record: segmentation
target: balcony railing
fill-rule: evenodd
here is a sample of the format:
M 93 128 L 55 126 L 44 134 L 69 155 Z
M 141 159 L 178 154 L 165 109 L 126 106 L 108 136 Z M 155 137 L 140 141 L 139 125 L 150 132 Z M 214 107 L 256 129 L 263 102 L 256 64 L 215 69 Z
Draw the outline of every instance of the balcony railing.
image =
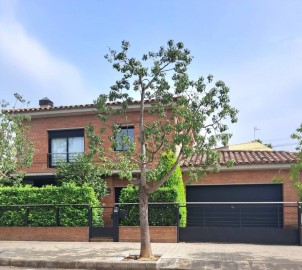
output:
M 81 154 L 83 154 L 83 152 L 75 152 L 71 153 L 48 153 L 47 156 L 47 165 L 49 168 L 56 167 L 57 163 L 60 161 L 70 162 L 74 162 L 77 156 Z

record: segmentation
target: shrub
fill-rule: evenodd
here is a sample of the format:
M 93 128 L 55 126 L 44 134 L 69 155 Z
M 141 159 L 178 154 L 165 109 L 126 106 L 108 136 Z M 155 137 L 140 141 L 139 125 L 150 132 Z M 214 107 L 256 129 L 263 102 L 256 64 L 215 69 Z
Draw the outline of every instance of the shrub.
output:
M 100 168 L 98 164 L 93 161 L 93 156 L 89 155 L 82 154 L 77 156 L 73 162 L 59 161 L 57 165 L 57 171 L 56 178 L 59 185 L 62 185 L 68 183 L 72 183 L 80 187 L 86 184 L 94 189 L 96 195 L 98 199 L 102 198 L 106 195 L 107 191 L 107 185 L 106 181 L 102 177 L 102 173 Z
M 26 209 L 29 209 L 28 216 L 28 226 L 56 226 L 56 205 L 60 210 L 60 226 L 88 226 L 88 207 L 72 206 L 59 206 L 65 204 L 87 204 L 90 206 L 99 206 L 100 204 L 92 188 L 85 185 L 82 187 L 78 187 L 73 184 L 66 184 L 60 187 L 52 186 L 47 186 L 40 188 L 30 186 L 18 187 L 0 187 L 0 206 L 7 206 L 5 207 L 0 207 L 0 226 L 24 226 L 25 222 Z M 101 213 L 94 211 L 93 218 L 93 222 L 100 225 L 102 224 Z M 11 205 L 25 205 L 22 207 L 15 208 L 17 207 L 6 208 Z M 46 207 L 38 206 L 42 204 L 47 205 L 52 205 Z M 30 207 L 24 207 L 27 205 L 33 205 Z
M 187 219 L 186 198 L 185 189 L 182 177 L 182 173 L 179 165 L 178 165 L 175 170 L 174 172 L 168 180 L 164 183 L 163 187 L 170 187 L 175 189 L 177 193 L 177 196 L 175 202 L 180 202 L 179 206 L 180 206 L 179 210 L 181 217 L 180 222 L 180 226 L 185 228 Z M 161 157 L 159 164 L 160 170 L 160 172 L 158 176 L 158 179 L 160 179 L 169 172 L 176 160 L 176 159 L 172 151 L 170 151 L 162 154 Z
M 169 179 L 165 182 L 163 186 L 149 196 L 149 202 L 175 202 L 179 203 L 180 224 L 181 228 L 186 226 L 187 215 L 185 190 L 180 167 L 179 165 Z M 176 205 L 149 205 L 149 224 L 152 226 L 161 226 L 176 225 Z M 157 179 L 160 179 L 169 172 L 176 160 L 172 151 L 162 154 L 157 170 L 158 172 Z M 121 210 L 127 210 L 128 214 L 127 218 L 122 219 L 121 225 L 126 225 L 139 226 L 139 215 L 138 206 L 123 205 Z M 130 185 L 126 188 L 122 189 L 119 201 L 121 203 L 139 203 L 138 193 L 138 189 Z
M 126 188 L 122 189 L 119 201 L 121 203 L 120 210 L 121 212 L 126 211 L 127 213 L 127 217 L 121 219 L 120 224 L 127 226 L 139 226 L 139 208 L 137 204 L 133 205 L 123 205 L 123 203 L 138 203 L 139 199 L 138 188 L 131 185 L 128 185 Z M 176 218 L 176 214 L 177 206 L 173 204 L 169 205 L 149 205 L 149 224 L 152 226 L 169 226 L 177 224 Z M 151 194 L 149 198 L 149 202 L 171 202 L 175 202 L 177 197 L 177 193 L 175 188 L 164 187 Z

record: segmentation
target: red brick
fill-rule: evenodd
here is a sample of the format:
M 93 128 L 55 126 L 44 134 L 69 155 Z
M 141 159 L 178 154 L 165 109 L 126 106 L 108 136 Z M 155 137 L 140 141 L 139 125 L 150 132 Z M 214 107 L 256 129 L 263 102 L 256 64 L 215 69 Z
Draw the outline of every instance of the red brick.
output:
M 151 242 L 173 243 L 177 243 L 177 227 L 175 226 L 151 226 L 150 229 Z M 119 227 L 119 236 L 120 242 L 139 242 L 140 240 L 140 227 L 136 226 L 123 226 Z
M 80 242 L 89 242 L 89 231 L 88 227 L 0 227 L 0 241 L 57 241 Z

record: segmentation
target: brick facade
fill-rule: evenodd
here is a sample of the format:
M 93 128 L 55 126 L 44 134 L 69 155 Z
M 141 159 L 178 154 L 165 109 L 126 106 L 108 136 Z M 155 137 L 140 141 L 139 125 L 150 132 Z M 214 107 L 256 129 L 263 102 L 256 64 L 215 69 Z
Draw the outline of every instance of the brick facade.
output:
M 48 130 L 75 129 L 81 128 L 85 128 L 90 122 L 95 126 L 95 130 L 98 131 L 101 127 L 102 122 L 98 119 L 95 113 L 94 114 L 62 116 L 37 118 L 33 117 L 29 123 L 31 127 L 29 132 L 28 137 L 34 144 L 34 155 L 32 168 L 26 169 L 27 174 L 28 173 L 56 172 L 54 168 L 48 168 L 47 163 L 47 153 L 49 152 L 48 145 Z M 128 123 L 137 126 L 137 121 L 134 116 L 136 114 L 131 114 L 128 118 Z M 89 150 L 88 149 L 88 140 L 85 134 L 84 138 L 85 146 L 85 151 Z M 104 135 L 106 138 L 110 135 L 109 130 Z
M 55 172 L 55 168 L 48 168 L 47 163 L 47 153 L 49 152 L 48 145 L 48 131 L 51 130 L 74 129 L 85 128 L 90 123 L 94 125 L 97 134 L 104 124 L 97 116 L 96 111 L 91 111 L 91 113 L 83 114 L 79 114 L 51 116 L 35 117 L 33 114 L 31 121 L 28 123 L 31 127 L 28 133 L 28 139 L 34 143 L 34 154 L 32 167 L 24 169 L 26 173 L 36 173 Z M 134 127 L 134 137 L 137 144 L 139 143 L 138 136 L 139 138 L 138 130 L 139 120 L 137 111 L 132 111 L 127 114 L 127 120 L 120 116 L 113 116 L 110 122 L 106 122 L 107 130 L 102 135 L 105 141 L 104 146 L 110 145 L 108 137 L 112 135 L 111 128 L 112 123 L 118 123 L 122 125 L 127 124 Z M 156 115 L 145 114 L 145 122 L 154 122 L 156 119 Z M 88 140 L 85 133 L 84 139 L 85 145 L 85 152 L 88 151 Z M 109 151 L 109 147 L 105 147 L 105 151 Z M 138 148 L 136 154 L 140 154 Z

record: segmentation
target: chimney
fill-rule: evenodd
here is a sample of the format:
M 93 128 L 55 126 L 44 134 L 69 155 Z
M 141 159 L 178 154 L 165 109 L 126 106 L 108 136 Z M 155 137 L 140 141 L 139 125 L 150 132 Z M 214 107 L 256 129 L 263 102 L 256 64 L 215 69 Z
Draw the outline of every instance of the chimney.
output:
M 40 108 L 53 107 L 53 102 L 46 97 L 44 98 L 40 100 L 39 99 L 39 104 Z

